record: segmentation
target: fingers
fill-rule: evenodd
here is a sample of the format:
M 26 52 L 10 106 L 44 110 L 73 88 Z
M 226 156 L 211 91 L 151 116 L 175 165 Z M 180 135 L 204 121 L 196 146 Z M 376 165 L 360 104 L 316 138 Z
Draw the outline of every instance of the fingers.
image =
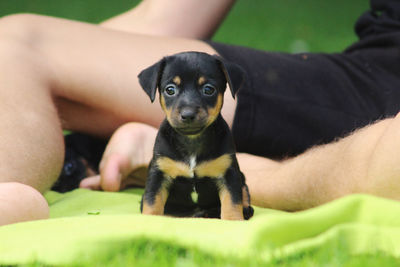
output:
M 88 178 L 83 179 L 80 183 L 79 187 L 82 188 L 96 190 L 101 190 L 101 181 L 100 175 L 95 175 L 97 176 L 86 177 Z
M 102 170 L 101 171 L 101 188 L 106 191 L 116 192 L 120 190 L 122 178 L 122 174 L 127 172 L 130 168 L 128 159 L 125 155 L 121 155 L 116 153 L 109 156 L 106 161 Z
M 103 168 L 105 163 L 110 156 L 116 154 L 126 157 L 126 159 L 130 161 L 130 165 L 135 166 L 144 165 L 148 164 L 152 156 L 152 152 L 156 135 L 157 133 L 157 129 L 148 125 L 140 123 L 127 123 L 116 130 L 116 131 L 111 138 L 107 146 L 100 164 L 100 168 Z
M 113 154 L 104 162 L 102 170 L 100 175 L 93 176 L 83 179 L 80 184 L 80 188 L 83 188 L 95 190 L 101 190 L 115 192 L 121 190 L 122 178 L 122 172 L 124 172 L 124 169 L 127 169 L 127 160 L 122 156 L 117 154 Z
M 100 164 L 100 176 L 89 177 L 83 181 L 80 186 L 85 188 L 117 192 L 128 185 L 144 185 L 146 174 L 146 168 L 151 159 L 155 138 L 157 133 L 157 129 L 141 123 L 129 123 L 120 127 L 112 136 L 107 146 Z
M 128 177 L 122 180 L 122 185 L 121 187 L 123 188 L 131 186 L 136 186 L 143 187 L 145 186 L 148 174 L 148 170 L 147 166 L 145 167 L 140 167 L 131 172 L 128 176 Z

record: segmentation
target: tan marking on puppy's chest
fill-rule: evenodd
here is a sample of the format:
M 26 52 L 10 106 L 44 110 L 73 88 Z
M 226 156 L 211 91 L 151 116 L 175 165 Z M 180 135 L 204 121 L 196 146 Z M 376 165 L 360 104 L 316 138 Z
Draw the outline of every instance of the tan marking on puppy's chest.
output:
M 195 157 L 190 157 L 190 163 L 188 164 L 184 162 L 178 161 L 173 160 L 167 157 L 161 157 L 157 159 L 157 165 L 160 170 L 168 177 L 174 179 L 180 176 L 180 177 L 193 178 L 195 174 L 199 178 L 205 177 L 214 178 L 220 178 L 224 176 L 228 168 L 231 166 L 232 162 L 231 156 L 229 154 L 225 154 L 215 159 L 209 160 L 196 165 L 196 161 Z
M 156 160 L 158 168 L 164 173 L 164 174 L 170 178 L 174 179 L 179 176 L 186 177 L 193 177 L 193 171 L 188 164 L 187 164 L 183 162 L 173 160 L 167 157 L 161 157 Z
M 198 177 L 201 177 L 220 178 L 224 176 L 228 168 L 231 166 L 232 162 L 231 156 L 229 154 L 225 154 L 215 159 L 203 162 L 197 166 L 196 165 L 195 172 Z

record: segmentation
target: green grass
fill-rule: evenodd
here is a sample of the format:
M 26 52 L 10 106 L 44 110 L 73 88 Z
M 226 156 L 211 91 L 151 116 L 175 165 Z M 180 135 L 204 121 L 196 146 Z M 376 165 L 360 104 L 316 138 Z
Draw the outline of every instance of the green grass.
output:
M 17 13 L 33 13 L 59 17 L 88 22 L 97 23 L 108 18 L 124 11 L 136 5 L 140 0 L 131 1 L 133 0 L 117 0 L 113 1 L 105 0 L 0 0 L 0 16 Z
M 257 266 L 265 266 L 266 263 L 258 259 L 253 259 L 241 260 L 233 258 L 214 257 L 197 250 L 174 246 L 174 247 L 167 243 L 163 243 L 159 242 L 155 243 L 148 240 L 140 240 L 126 246 L 118 253 L 106 256 L 95 261 L 91 261 L 86 266 L 150 266 L 234 266 L 242 267 Z M 399 260 L 389 256 L 379 253 L 375 255 L 364 255 L 352 256 L 346 253 L 346 249 L 336 248 L 328 248 L 314 252 L 305 253 L 290 257 L 269 262 L 267 266 L 293 267 L 298 266 L 310 267 L 315 266 L 327 266 L 372 267 L 379 266 L 392 267 L 399 266 Z
M 170 266 L 182 266 L 186 267 L 197 266 L 215 266 L 244 267 L 261 266 L 300 267 L 341 266 L 352 267 L 371 267 L 380 266 L 391 267 L 399 266 L 399 260 L 390 256 L 381 253 L 377 253 L 373 255 L 349 255 L 342 246 L 330 247 L 315 251 L 306 253 L 302 253 L 286 258 L 273 260 L 269 262 L 264 262 L 259 259 L 255 258 L 243 260 L 234 258 L 230 258 L 216 257 L 202 252 L 194 248 L 187 248 L 176 246 L 172 246 L 168 243 L 158 242 L 153 242 L 145 239 L 141 239 L 124 244 L 117 244 L 121 249 L 115 249 L 113 254 L 100 254 L 94 259 L 84 260 L 69 266 L 85 266 L 89 267 L 102 266 L 155 266 L 159 267 Z M 35 263 L 23 266 L 47 266 L 40 263 Z M 110 246 L 114 246 L 111 242 Z
M 315 52 L 333 52 L 342 50 L 357 39 L 354 33 L 354 24 L 357 19 L 368 7 L 368 0 L 338 0 L 332 1 L 310 0 L 281 0 L 277 1 L 269 0 L 243 0 L 238 1 L 219 32 L 215 35 L 215 40 L 243 45 L 270 51 L 281 51 L 296 52 L 296 47 L 295 42 L 299 44 L 303 43 L 307 50 Z
M 276 51 L 299 52 L 305 50 L 316 52 L 330 52 L 341 51 L 357 39 L 353 30 L 354 23 L 361 13 L 368 9 L 368 0 L 338 0 L 332 1 L 310 0 L 238 0 L 236 4 L 224 23 L 215 36 L 214 40 L 222 42 L 247 46 L 265 50 Z M 139 0 L 84 0 L 0 0 L 0 16 L 16 13 L 28 12 L 49 15 L 94 23 L 99 22 L 124 11 L 137 4 Z

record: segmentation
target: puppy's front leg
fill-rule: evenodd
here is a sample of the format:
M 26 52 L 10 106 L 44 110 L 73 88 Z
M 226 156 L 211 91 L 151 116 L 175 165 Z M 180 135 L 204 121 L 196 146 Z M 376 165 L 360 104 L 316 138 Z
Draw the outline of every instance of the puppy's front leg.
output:
M 234 201 L 234 197 L 233 199 L 232 194 L 225 186 L 221 188 L 219 193 L 221 205 L 221 219 L 226 220 L 244 220 L 243 213 L 243 206 L 241 202 L 242 201 Z
M 241 185 L 240 180 L 241 182 L 240 172 L 239 172 L 232 168 L 231 168 L 226 171 L 223 183 L 219 187 L 219 194 L 221 205 L 221 219 L 228 220 L 244 220 L 243 213 L 243 194 Z
M 147 180 L 144 194 L 142 198 L 142 203 L 141 208 L 142 214 L 153 215 L 164 215 L 164 209 L 168 196 L 167 182 L 163 175 L 161 171 L 156 168 L 150 166 L 149 175 Z

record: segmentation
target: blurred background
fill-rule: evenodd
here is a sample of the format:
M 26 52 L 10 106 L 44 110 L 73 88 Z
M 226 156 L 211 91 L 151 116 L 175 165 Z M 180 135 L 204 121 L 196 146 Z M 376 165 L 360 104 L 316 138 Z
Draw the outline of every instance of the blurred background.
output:
M 354 23 L 361 14 L 369 8 L 369 0 L 336 0 L 332 1 L 326 0 L 238 0 L 232 11 L 212 40 L 226 43 L 242 45 L 270 51 L 301 52 L 339 52 L 358 39 L 354 33 Z M 0 0 L 0 17 L 9 14 L 26 12 L 59 17 L 93 23 L 98 23 L 110 17 L 114 16 L 135 6 L 140 0 L 10 0 Z

